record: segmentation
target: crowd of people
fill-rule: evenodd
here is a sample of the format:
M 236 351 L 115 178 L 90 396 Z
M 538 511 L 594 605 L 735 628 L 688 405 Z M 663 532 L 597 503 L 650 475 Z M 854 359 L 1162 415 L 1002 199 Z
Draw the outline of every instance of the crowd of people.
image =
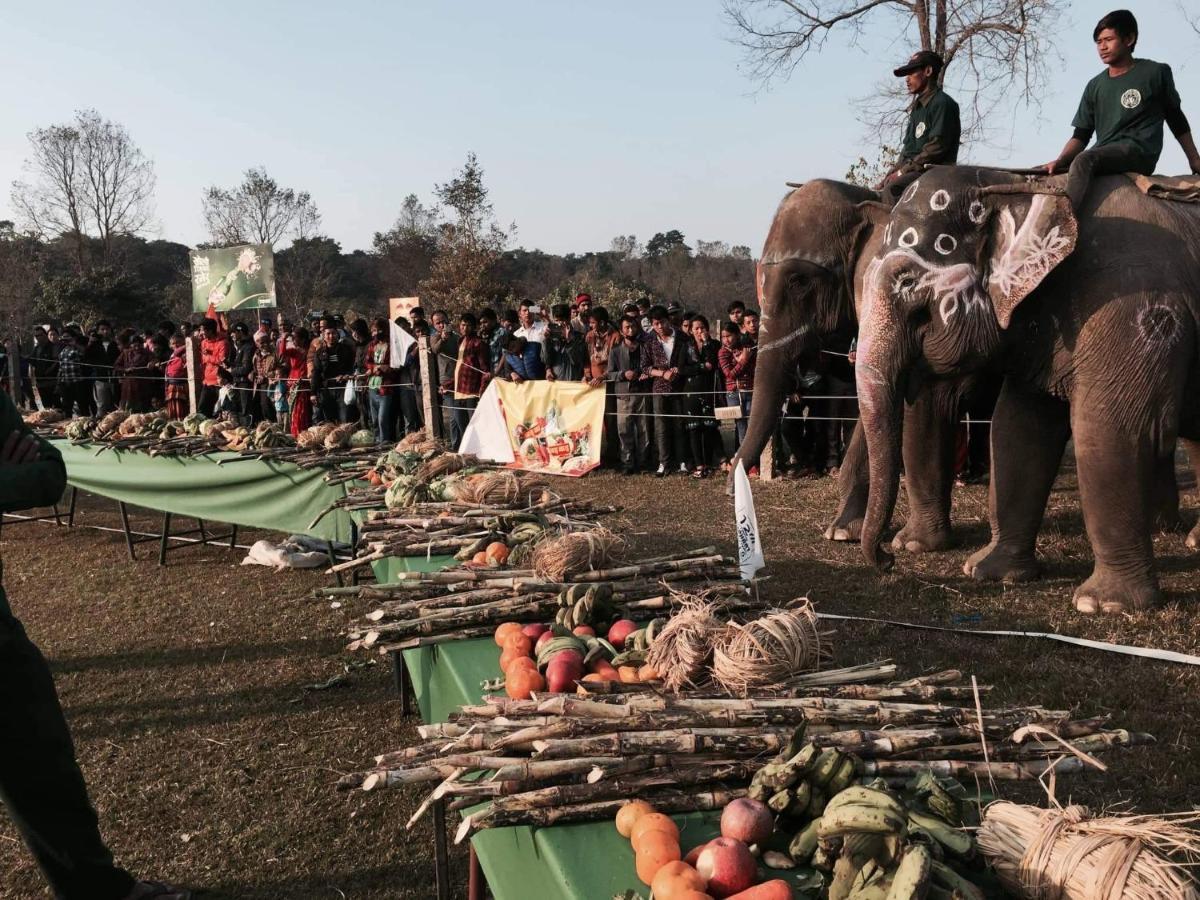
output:
M 758 312 L 735 300 L 719 323 L 674 303 L 658 305 L 645 298 L 623 304 L 618 317 L 581 292 L 572 303 L 553 304 L 547 312 L 533 301 L 500 312 L 488 307 L 454 316 L 437 309 L 427 316 L 419 306 L 395 323 L 407 335 L 428 337 L 448 441 L 455 449 L 489 380 L 582 382 L 607 392 L 603 459 L 626 473 L 685 474 L 700 478 L 725 468 L 745 433 L 753 401 L 758 339 Z M 386 443 L 423 427 L 422 378 L 416 342 L 409 342 L 405 359 L 393 359 L 392 324 L 385 318 L 349 321 L 327 313 L 294 325 L 280 316 L 233 324 L 223 313 L 209 312 L 198 324 L 162 322 L 153 329 L 115 331 L 109 321 L 98 321 L 87 333 L 76 323 L 35 327 L 34 342 L 22 362 L 27 401 L 78 415 L 102 415 L 119 407 L 135 413 L 163 409 L 174 419 L 189 413 L 187 340 L 199 338 L 199 410 L 207 416 L 231 416 L 250 424 L 272 420 L 294 434 L 318 422 L 361 422 Z M 840 352 L 826 351 L 796 367 L 780 430 L 788 465 L 799 474 L 836 471 L 856 415 L 851 344 Z M 734 424 L 724 434 L 721 420 Z

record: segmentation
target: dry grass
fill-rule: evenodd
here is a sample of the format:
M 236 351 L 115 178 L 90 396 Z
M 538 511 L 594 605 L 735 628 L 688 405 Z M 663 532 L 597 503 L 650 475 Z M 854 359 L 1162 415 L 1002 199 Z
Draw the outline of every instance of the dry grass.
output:
M 346 686 L 318 692 L 304 689 L 344 670 L 339 631 L 356 611 L 302 599 L 320 576 L 238 568 L 241 554 L 209 548 L 183 550 L 165 571 L 148 560 L 127 563 L 119 536 L 24 524 L 3 529 L 6 586 L 16 611 L 50 659 L 103 827 L 120 861 L 138 872 L 206 888 L 217 898 L 426 898 L 432 895 L 429 818 L 408 834 L 401 827 L 422 796 L 414 789 L 343 795 L 332 788 L 340 773 L 361 769 L 377 752 L 412 742 L 414 722 L 401 720 L 383 666 L 353 671 Z M 1200 559 L 1184 548 L 1183 533 L 1159 536 L 1155 542 L 1169 605 L 1162 611 L 1113 619 L 1083 619 L 1070 609 L 1071 592 L 1091 568 L 1069 472 L 1053 495 L 1042 542 L 1048 576 L 1040 583 L 1007 587 L 974 583 L 960 574 L 963 556 L 986 539 L 986 491 L 978 486 L 956 492 L 955 519 L 964 548 L 945 554 L 899 558 L 896 573 L 882 578 L 866 568 L 857 546 L 829 544 L 820 535 L 836 502 L 831 480 L 754 484 L 769 568 L 763 596 L 778 606 L 806 594 L 824 611 L 952 625 L 977 615 L 970 627 L 1052 630 L 1099 639 L 1200 653 L 1200 620 L 1195 603 Z M 954 665 L 996 687 L 989 703 L 1036 703 L 1085 715 L 1112 714 L 1121 726 L 1158 735 L 1159 744 L 1111 755 L 1110 770 L 1059 783 L 1059 797 L 1101 808 L 1156 812 L 1200 805 L 1200 754 L 1195 731 L 1200 711 L 1200 670 L 1027 640 L 972 638 L 846 623 L 837 625 L 834 665 L 847 665 L 892 655 L 906 676 Z M 640 558 L 716 543 L 732 552 L 732 505 L 714 480 L 631 478 L 600 472 L 583 479 L 554 481 L 558 492 L 625 507 L 608 523 Z M 0 898 L 47 897 L 31 861 L 0 814 Z M 1037 802 L 1039 789 L 1001 787 L 1005 799 Z M 456 850 L 454 872 L 465 878 L 464 856 Z

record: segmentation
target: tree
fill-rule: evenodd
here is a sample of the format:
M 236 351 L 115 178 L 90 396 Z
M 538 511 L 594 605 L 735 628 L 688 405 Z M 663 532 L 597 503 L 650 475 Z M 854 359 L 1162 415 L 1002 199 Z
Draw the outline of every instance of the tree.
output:
M 751 76 L 764 85 L 779 77 L 786 80 L 809 53 L 820 52 L 831 38 L 841 37 L 853 45 L 874 25 L 896 38 L 898 32 L 908 34 L 920 48 L 940 53 L 946 63 L 941 78 L 951 71 L 962 110 L 964 138 L 986 140 L 989 133 L 984 121 L 992 114 L 1021 103 L 1038 109 L 1049 82 L 1050 63 L 1058 56 L 1054 39 L 1059 21 L 1070 0 L 725 0 L 723 8 L 734 32 L 734 42 L 741 47 Z M 904 117 L 903 84 L 891 78 L 861 103 L 864 121 L 871 134 L 892 132 Z
M 619 235 L 613 238 L 610 245 L 610 252 L 617 254 L 620 259 L 625 260 L 635 259 L 643 253 L 642 248 L 635 235 Z
M 697 240 L 695 251 L 697 256 L 706 257 L 726 257 L 730 255 L 731 249 L 728 242 L 718 240 L 714 241 Z
M 660 232 L 655 234 L 647 243 L 645 247 L 645 256 L 649 259 L 656 259 L 677 248 L 681 248 L 689 255 L 691 251 L 685 242 L 684 236 L 677 228 L 664 233 Z
M 116 323 L 148 323 L 156 321 L 168 313 L 161 293 L 150 290 L 131 273 L 108 267 L 97 267 L 87 272 L 42 278 L 40 310 L 49 317 L 63 321 L 72 319 L 87 324 L 92 324 L 99 319 L 106 318 Z
M 743 245 L 734 245 L 730 250 L 730 257 L 734 259 L 747 261 L 752 259 L 752 252 L 749 246 Z
M 41 270 L 44 247 L 34 235 L 16 232 L 13 221 L 0 221 L 0 334 L 7 336 L 18 336 L 26 342 L 33 322 L 34 309 L 31 300 L 35 297 Z
M 247 169 L 242 183 L 231 191 L 213 186 L 205 190 L 202 199 L 204 220 L 212 243 L 220 245 L 247 243 L 277 244 L 289 238 L 302 239 L 315 236 L 320 223 L 320 215 L 308 192 L 281 187 L 266 171 L 264 167 Z
M 89 263 L 85 256 L 86 237 L 97 237 L 103 263 L 109 263 L 114 237 L 141 233 L 153 219 L 153 194 L 155 183 L 153 165 L 133 142 L 124 126 L 102 117 L 95 109 L 77 112 L 72 122 L 35 130 L 28 135 L 32 152 L 24 167 L 32 180 L 12 183 L 12 202 L 29 228 L 44 238 L 67 236 L 74 244 L 77 271 L 83 272 Z
M 452 215 L 452 220 L 441 225 L 438 231 L 437 252 L 428 275 L 419 285 L 419 294 L 427 307 L 441 306 L 450 311 L 462 310 L 491 299 L 502 291 L 494 276 L 494 267 L 515 232 L 515 225 L 503 230 L 495 220 L 494 212 L 483 178 L 483 170 L 473 152 L 468 154 L 464 167 L 449 181 L 434 188 L 439 201 Z
M 415 194 L 409 194 L 405 199 L 396 221 L 389 231 L 375 233 L 372 246 L 379 265 L 379 280 L 388 296 L 405 296 L 414 294 L 423 280 L 428 278 L 438 249 L 438 213 L 436 208 L 426 208 Z
M 893 168 L 899 157 L 899 149 L 891 145 L 883 145 L 875 161 L 869 161 L 864 157 L 860 156 L 858 160 L 850 165 L 845 175 L 845 180 L 849 183 L 872 189 L 879 185 L 887 174 Z
M 344 266 L 340 245 L 329 237 L 298 238 L 287 248 L 276 254 L 276 284 L 279 306 L 293 321 L 300 320 L 309 310 L 327 308 L 335 298 L 342 298 L 341 283 Z

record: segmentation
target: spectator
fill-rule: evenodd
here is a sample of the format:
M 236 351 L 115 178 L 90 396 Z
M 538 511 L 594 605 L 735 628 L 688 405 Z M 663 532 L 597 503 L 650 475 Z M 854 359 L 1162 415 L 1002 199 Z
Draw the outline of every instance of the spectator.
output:
M 94 399 L 90 381 L 84 376 L 83 354 L 79 344 L 81 336 L 75 331 L 68 329 L 61 334 L 57 373 L 57 392 L 62 401 L 64 413 L 85 416 L 94 413 Z
M 255 347 L 247 326 L 239 322 L 232 329 L 233 346 L 231 355 L 226 365 L 229 374 L 235 402 L 236 414 L 246 423 L 252 419 L 252 411 L 255 399 L 252 384 L 255 362 Z
M 345 421 L 359 421 L 366 427 L 373 427 L 365 391 L 367 364 L 367 349 L 371 340 L 371 331 L 366 321 L 360 318 L 350 323 L 350 345 L 353 351 L 353 360 L 350 381 L 353 385 L 353 408 L 348 410 L 348 417 Z
M 718 359 L 719 343 L 710 337 L 708 318 L 695 313 L 692 318 L 692 340 L 683 385 L 687 416 L 685 426 L 690 445 L 694 478 L 704 478 L 710 474 L 720 441 L 719 427 L 714 414 L 714 398 L 718 377 L 720 373 Z
M 354 351 L 352 346 L 340 338 L 338 329 L 327 319 L 320 343 L 313 357 L 312 389 L 315 411 L 320 413 L 320 420 L 324 422 L 344 423 L 352 420 L 353 406 L 348 410 L 344 400 L 345 387 L 353 371 Z
M 163 409 L 165 405 L 165 391 L 164 372 L 165 366 L 171 355 L 170 344 L 170 335 L 166 335 L 156 332 L 149 340 L 149 359 L 148 368 L 151 379 L 149 383 L 150 387 L 150 409 Z
M 211 307 L 208 314 L 201 324 L 203 335 L 200 343 L 202 370 L 202 390 L 198 411 L 207 416 L 212 416 L 215 411 L 220 383 L 219 374 L 221 368 L 225 366 L 229 357 L 229 343 L 222 313 L 218 315 Z
M 32 398 L 34 386 L 43 406 L 47 409 L 58 406 L 55 375 L 57 371 L 58 350 L 50 338 L 47 329 L 37 325 L 34 329 L 34 343 L 29 355 L 27 376 L 29 381 L 29 391 Z
M 553 323 L 548 330 L 543 348 L 543 359 L 546 370 L 546 379 L 552 381 L 580 382 L 589 372 L 589 348 L 580 332 L 575 329 L 567 304 L 558 304 L 551 308 Z
M 504 362 L 504 354 L 508 338 L 516 330 L 517 316 L 515 310 L 505 310 L 491 329 L 491 333 L 486 337 L 494 376 Z M 481 318 L 481 337 L 483 336 L 482 317 Z
M 647 408 L 646 397 L 650 379 L 644 371 L 643 361 L 646 345 L 642 338 L 640 320 L 634 307 L 634 315 L 624 315 L 620 321 L 620 341 L 612 346 L 605 380 L 612 384 L 616 407 L 616 428 L 619 439 L 621 465 L 623 474 L 629 475 L 641 470 L 648 470 L 650 465 L 650 444 L 647 426 Z
M 289 387 L 290 369 L 288 365 L 281 363 L 273 371 L 273 379 L 269 383 L 265 393 L 267 400 L 272 405 L 272 418 L 280 428 L 286 431 L 290 430 L 290 412 L 289 405 L 291 392 Z
M 423 308 L 418 306 L 412 308 L 409 313 L 408 322 L 413 334 L 417 335 L 418 324 L 425 329 L 425 334 L 428 335 L 428 325 Z
M 114 364 L 114 373 L 119 379 L 119 401 L 120 407 L 133 413 L 144 413 L 150 410 L 151 385 L 150 358 L 142 340 L 136 339 L 131 329 L 126 329 L 118 338 L 119 353 Z
M 285 347 L 280 356 L 280 365 L 287 365 L 289 425 L 291 435 L 297 436 L 312 424 L 311 393 L 310 371 L 307 352 L 311 342 L 311 336 L 306 328 L 297 328 L 285 340 Z
M 750 410 L 757 348 L 748 345 L 738 326 L 731 320 L 722 325 L 721 347 L 718 353 L 719 366 L 724 377 L 727 405 L 739 407 L 740 416 L 736 421 L 736 445 L 740 446 L 745 437 Z M 749 474 L 757 475 L 757 461 L 752 461 Z
M 736 326 L 739 333 L 741 332 L 742 322 L 746 308 L 744 302 L 736 299 L 727 306 L 727 321 Z
M 181 334 L 176 334 L 170 338 L 170 355 L 163 369 L 165 384 L 165 404 L 168 419 L 182 419 L 187 416 L 189 404 L 187 381 L 187 365 L 185 340 Z
M 641 324 L 643 332 L 648 338 L 652 335 L 649 313 L 651 306 L 649 299 L 643 296 L 637 300 L 638 313 L 641 318 Z
M 396 396 L 395 385 L 396 375 L 389 365 L 390 353 L 390 325 L 387 319 L 379 318 L 372 323 L 371 330 L 372 339 L 367 348 L 366 363 L 368 404 L 371 418 L 375 426 L 376 435 L 378 443 L 392 443 L 396 441 Z
M 421 397 L 422 379 L 417 345 L 415 341 L 408 349 L 406 357 L 399 369 L 399 376 L 397 382 L 397 395 L 401 418 L 403 422 L 402 430 L 405 435 L 421 430 L 424 426 Z M 413 321 L 411 326 L 413 336 L 417 338 L 429 336 L 429 328 L 424 319 Z
M 476 334 L 478 321 L 472 313 L 464 313 L 459 320 L 459 338 L 453 376 L 453 383 L 450 431 L 451 449 L 457 451 L 468 424 L 486 385 L 492 376 L 487 346 Z
M 96 415 L 103 416 L 115 409 L 117 397 L 115 374 L 115 366 L 120 349 L 114 339 L 111 324 L 106 320 L 101 320 L 97 323 L 95 332 L 84 351 L 83 360 L 93 380 L 93 396 Z
M 757 347 L 758 339 L 759 316 L 757 311 L 753 310 L 746 310 L 744 312 L 741 324 L 743 337 L 753 346 Z
M 527 342 L 540 344 L 544 344 L 547 328 L 547 323 L 541 319 L 541 307 L 527 300 L 520 303 L 517 313 L 520 325 L 513 333 L 519 337 L 525 338 Z
M 586 379 L 592 387 L 604 385 L 607 374 L 611 350 L 622 338 L 612 327 L 607 310 L 599 306 L 590 310 L 590 329 L 585 337 L 588 359 Z M 618 464 L 620 457 L 616 400 L 615 394 L 606 392 L 605 401 L 604 438 L 601 445 L 602 461 L 610 465 Z
M 269 396 L 268 387 L 274 379 L 279 362 L 279 357 L 268 332 L 260 330 L 255 332 L 253 340 L 255 345 L 253 360 L 253 370 L 251 376 L 252 398 L 251 409 L 256 420 L 269 421 L 278 421 L 275 415 L 276 407 Z
M 592 299 L 589 294 L 582 292 L 576 295 L 575 310 L 570 320 L 570 327 L 582 336 L 589 331 L 589 321 L 592 304 Z
M 456 330 L 450 327 L 446 311 L 438 310 L 431 315 L 433 330 L 430 340 L 430 349 L 434 355 L 438 387 L 438 393 L 444 413 L 443 425 L 449 418 L 452 430 L 452 413 L 455 376 L 459 347 L 459 336 Z
M 688 474 L 683 426 L 684 406 L 678 389 L 680 382 L 680 370 L 687 353 L 688 339 L 672 327 L 666 308 L 654 306 L 649 313 L 654 335 L 647 343 L 648 350 L 643 359 L 643 372 L 653 378 L 651 389 L 652 412 L 655 419 L 655 435 L 658 459 L 657 477 L 664 477 L 676 468 L 682 474 Z
M 543 379 L 545 375 L 544 364 L 541 356 L 540 345 L 515 334 L 509 337 L 504 354 L 504 362 L 497 376 L 518 383 L 526 381 Z
M 682 330 L 684 311 L 683 307 L 677 302 L 673 301 L 666 306 L 669 321 L 673 329 L 677 331 Z M 688 339 L 690 342 L 690 333 L 684 332 Z

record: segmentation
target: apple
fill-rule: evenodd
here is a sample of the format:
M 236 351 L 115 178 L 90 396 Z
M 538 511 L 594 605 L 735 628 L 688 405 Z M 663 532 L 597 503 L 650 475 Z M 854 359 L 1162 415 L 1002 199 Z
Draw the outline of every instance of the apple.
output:
M 757 862 L 744 843 L 730 838 L 718 837 L 709 842 L 697 857 L 696 869 L 707 881 L 709 893 L 715 898 L 723 898 L 743 891 L 755 884 L 758 877 Z

